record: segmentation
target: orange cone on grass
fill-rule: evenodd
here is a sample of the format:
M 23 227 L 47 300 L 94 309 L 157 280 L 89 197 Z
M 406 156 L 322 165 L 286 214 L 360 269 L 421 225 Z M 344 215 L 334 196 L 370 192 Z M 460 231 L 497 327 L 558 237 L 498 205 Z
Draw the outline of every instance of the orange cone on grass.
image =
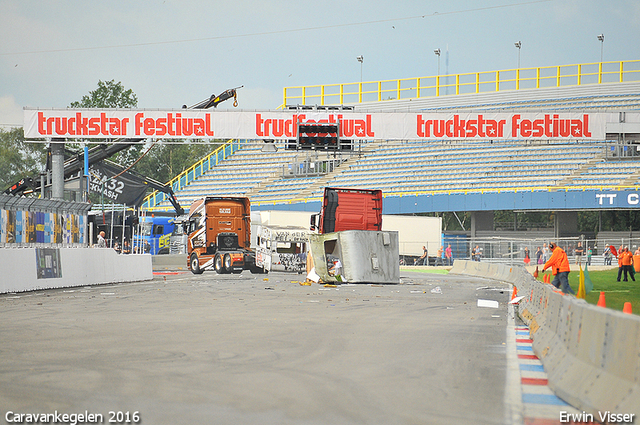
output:
M 600 292 L 599 301 L 598 299 L 597 306 L 602 307 L 606 307 L 605 294 L 604 292 Z
M 630 302 L 625 302 L 623 309 L 623 313 L 632 314 L 632 307 Z

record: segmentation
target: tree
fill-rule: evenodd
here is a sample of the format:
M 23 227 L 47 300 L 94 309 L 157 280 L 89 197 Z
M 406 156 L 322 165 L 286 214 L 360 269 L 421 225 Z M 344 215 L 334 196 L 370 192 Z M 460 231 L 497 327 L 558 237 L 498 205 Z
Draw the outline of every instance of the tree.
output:
M 82 97 L 81 101 L 72 102 L 70 105 L 71 108 L 133 108 L 137 107 L 138 101 L 136 96 L 131 89 L 125 89 L 121 82 L 116 83 L 115 80 L 104 82 L 99 80 L 97 89 Z
M 164 183 L 169 181 L 215 149 L 221 144 L 216 141 L 205 144 L 197 142 L 186 142 L 175 144 L 174 143 L 179 141 L 166 140 L 172 144 L 166 144 L 161 141 L 152 147 L 149 151 L 132 169 L 143 176 L 149 177 Z
M 0 129 L 0 190 L 3 191 L 22 178 L 26 177 L 37 178 L 46 159 L 46 148 L 44 143 L 25 143 L 23 128 L 14 128 L 8 131 Z
M 131 89 L 126 89 L 121 82 L 116 82 L 112 80 L 104 82 L 99 80 L 97 89 L 90 92 L 79 101 L 71 102 L 70 108 L 133 108 L 137 107 L 138 103 L 137 97 Z M 116 154 L 111 160 L 125 166 L 131 165 L 142 153 L 142 145 L 134 145 L 129 148 Z M 79 149 L 78 145 L 69 144 L 69 147 Z

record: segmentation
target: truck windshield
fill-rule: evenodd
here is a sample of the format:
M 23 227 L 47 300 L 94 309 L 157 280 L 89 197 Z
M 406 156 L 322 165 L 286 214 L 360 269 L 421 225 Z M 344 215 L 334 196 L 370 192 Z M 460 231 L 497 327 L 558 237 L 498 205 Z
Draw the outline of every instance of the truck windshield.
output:
M 144 222 L 143 224 L 142 222 L 142 227 L 141 232 L 142 236 L 151 236 L 152 233 L 153 223 L 149 222 Z
M 184 233 L 184 223 L 182 222 L 175 222 L 173 231 L 171 235 L 174 236 L 182 236 Z

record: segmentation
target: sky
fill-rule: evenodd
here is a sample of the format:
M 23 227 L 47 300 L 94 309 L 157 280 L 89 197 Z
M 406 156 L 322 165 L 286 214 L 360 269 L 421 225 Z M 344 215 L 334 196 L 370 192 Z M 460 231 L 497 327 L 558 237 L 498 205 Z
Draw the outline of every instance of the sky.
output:
M 179 108 L 184 104 L 191 105 L 227 89 L 242 86 L 238 91 L 238 109 L 275 109 L 283 103 L 283 87 L 357 82 L 372 81 L 437 75 L 438 61 L 433 49 L 441 49 L 440 74 L 490 71 L 516 68 L 519 55 L 514 43 L 521 41 L 520 62 L 521 68 L 599 62 L 602 48 L 604 61 L 640 60 L 640 0 L 484 0 L 480 1 L 460 0 L 435 1 L 427 0 L 250 0 L 108 0 L 97 2 L 82 0 L 0 0 L 0 126 L 23 126 L 23 107 L 65 108 L 97 88 L 98 81 L 114 80 L 136 93 L 139 108 Z M 231 100 L 218 108 L 233 108 Z M 604 45 L 596 38 L 604 33 Z M 362 65 L 356 60 L 358 56 L 364 56 Z

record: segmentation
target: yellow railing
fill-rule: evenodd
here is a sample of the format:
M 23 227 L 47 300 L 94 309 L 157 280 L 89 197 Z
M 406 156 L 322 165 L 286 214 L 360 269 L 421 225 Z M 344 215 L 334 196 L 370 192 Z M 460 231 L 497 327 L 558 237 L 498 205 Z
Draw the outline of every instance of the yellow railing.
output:
M 421 98 L 438 96 L 496 92 L 506 90 L 518 90 L 540 88 L 577 86 L 591 84 L 616 83 L 634 81 L 640 81 L 640 60 L 601 62 L 580 64 L 467 73 L 400 79 L 337 84 L 285 87 L 283 94 L 283 105 L 329 105 L 371 102 L 398 99 Z
M 174 192 L 181 189 L 201 175 L 235 152 L 239 146 L 240 140 L 229 140 L 203 158 L 196 162 L 190 167 L 169 181 L 167 185 L 171 186 Z M 166 195 L 162 192 L 154 191 L 143 200 L 142 209 L 149 209 L 157 207 L 163 201 L 167 199 Z

